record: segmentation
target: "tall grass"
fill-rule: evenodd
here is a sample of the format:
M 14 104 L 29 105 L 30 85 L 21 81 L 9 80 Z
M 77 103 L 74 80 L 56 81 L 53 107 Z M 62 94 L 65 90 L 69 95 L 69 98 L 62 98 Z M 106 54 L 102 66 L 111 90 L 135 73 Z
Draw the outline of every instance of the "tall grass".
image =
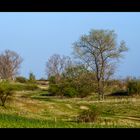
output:
M 35 84 L 28 84 L 30 83 L 24 84 L 13 83 L 15 84 L 11 83 L 9 83 L 9 86 L 12 87 L 13 90 L 16 91 L 20 91 L 33 90 L 31 91 L 36 90 L 38 89 L 38 86 Z
M 127 124 L 121 125 L 114 122 L 108 123 L 99 123 L 101 122 L 97 123 L 83 123 L 69 122 L 58 120 L 58 121 L 54 119 L 50 120 L 46 120 L 34 119 L 27 118 L 19 116 L 13 115 L 4 114 L 0 114 L 0 128 L 121 128 L 125 127 L 123 128 L 129 127 L 127 128 L 135 127 L 139 127 L 138 125 L 134 124 Z

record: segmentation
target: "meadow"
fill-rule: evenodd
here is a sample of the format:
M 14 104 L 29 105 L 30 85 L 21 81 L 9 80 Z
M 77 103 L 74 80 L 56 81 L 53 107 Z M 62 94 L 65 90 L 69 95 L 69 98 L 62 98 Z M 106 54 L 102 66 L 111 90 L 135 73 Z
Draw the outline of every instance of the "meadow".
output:
M 84 98 L 70 98 L 51 96 L 47 96 L 48 92 L 44 87 L 40 87 L 33 91 L 26 90 L 22 90 L 16 91 L 6 103 L 5 107 L 0 106 L 0 128 L 129 128 L 140 127 L 140 97 L 138 96 L 128 97 L 130 96 L 110 96 L 106 95 L 104 101 L 98 101 L 97 95 L 94 93 Z M 76 119 L 79 113 L 90 108 L 90 106 L 96 106 L 100 111 L 100 115 L 95 122 L 77 122 Z

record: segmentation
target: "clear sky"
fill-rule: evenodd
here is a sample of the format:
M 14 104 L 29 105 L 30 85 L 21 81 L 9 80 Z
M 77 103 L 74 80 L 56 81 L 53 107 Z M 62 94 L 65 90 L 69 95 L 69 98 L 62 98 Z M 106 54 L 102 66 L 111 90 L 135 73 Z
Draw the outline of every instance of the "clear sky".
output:
M 45 77 L 45 64 L 48 58 L 52 55 L 56 53 L 64 55 L 71 55 L 72 51 L 72 43 L 78 40 L 82 34 L 87 34 L 92 29 L 105 29 L 114 30 L 118 35 L 118 41 L 123 40 L 126 42 L 128 49 L 129 47 L 129 52 L 125 53 L 125 58 L 121 62 L 118 67 L 117 71 L 116 76 L 121 76 L 123 77 L 129 75 L 140 76 L 140 13 L 130 12 L 126 13 L 100 12 L 99 13 L 93 12 L 50 12 L 29 12 L 31 13 L 25 12 L 21 13 L 15 12 L 8 12 L 4 13 L 0 12 L 0 52 L 6 49 L 9 49 L 15 51 L 21 55 L 24 60 L 21 67 L 20 71 L 21 75 L 28 76 L 29 72 L 33 72 L 37 78 Z

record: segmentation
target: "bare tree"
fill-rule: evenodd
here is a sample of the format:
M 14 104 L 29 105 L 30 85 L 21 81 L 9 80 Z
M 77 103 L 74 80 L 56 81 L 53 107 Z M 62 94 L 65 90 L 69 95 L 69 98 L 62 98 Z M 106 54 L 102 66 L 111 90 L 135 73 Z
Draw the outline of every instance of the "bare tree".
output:
M 96 76 L 97 86 L 98 84 L 97 90 L 98 88 L 99 99 L 104 99 L 104 91 L 105 81 L 107 81 L 110 77 L 110 76 L 114 74 L 116 67 L 116 62 L 123 56 L 122 53 L 128 50 L 126 46 L 124 41 L 122 41 L 119 45 L 117 44 L 116 35 L 114 31 L 104 30 L 90 30 L 92 31 L 88 34 L 90 35 L 83 35 L 80 39 L 79 41 L 75 42 L 73 47 L 74 49 L 74 55 L 80 59 L 88 68 L 89 69 L 95 72 Z
M 47 62 L 46 65 L 46 73 L 48 76 L 48 78 L 52 76 L 55 76 L 58 81 L 60 77 L 64 70 L 71 65 L 72 61 L 71 61 L 70 57 L 66 56 L 62 56 L 62 57 L 58 54 L 54 54 L 54 56 L 53 54 Z
M 0 75 L 1 79 L 12 80 L 13 80 L 13 79 L 18 73 L 18 71 L 20 67 L 20 65 L 22 61 L 22 59 L 16 52 L 8 50 L 5 50 L 0 56 Z

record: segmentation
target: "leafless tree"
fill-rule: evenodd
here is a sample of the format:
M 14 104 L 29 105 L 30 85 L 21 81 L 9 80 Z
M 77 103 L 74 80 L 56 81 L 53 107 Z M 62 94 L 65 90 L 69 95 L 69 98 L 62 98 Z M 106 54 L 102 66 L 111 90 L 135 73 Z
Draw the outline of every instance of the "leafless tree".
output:
M 23 60 L 16 52 L 8 50 L 5 50 L 0 56 L 0 75 L 1 79 L 12 80 L 13 80 L 13 79 L 18 73 L 19 67 L 20 69 L 20 64 L 21 64 Z
M 122 53 L 128 50 L 126 46 L 124 41 L 120 41 L 122 42 L 119 44 L 117 44 L 116 35 L 114 31 L 106 30 L 91 30 L 89 33 L 89 35 L 83 35 L 80 39 L 79 41 L 75 42 L 73 47 L 74 49 L 74 55 L 82 61 L 88 68 L 89 69 L 95 72 L 96 76 L 96 79 L 98 87 L 97 90 L 98 88 L 99 99 L 104 99 L 104 91 L 105 81 L 107 81 L 110 77 L 110 76 L 114 74 L 116 67 L 116 62 L 123 56 Z
M 58 54 L 54 54 L 54 56 L 53 54 L 47 62 L 46 65 L 46 73 L 48 76 L 48 78 L 52 76 L 55 76 L 57 79 L 58 81 L 60 78 L 60 77 L 64 70 L 72 64 L 71 58 L 67 56 L 61 56 Z

